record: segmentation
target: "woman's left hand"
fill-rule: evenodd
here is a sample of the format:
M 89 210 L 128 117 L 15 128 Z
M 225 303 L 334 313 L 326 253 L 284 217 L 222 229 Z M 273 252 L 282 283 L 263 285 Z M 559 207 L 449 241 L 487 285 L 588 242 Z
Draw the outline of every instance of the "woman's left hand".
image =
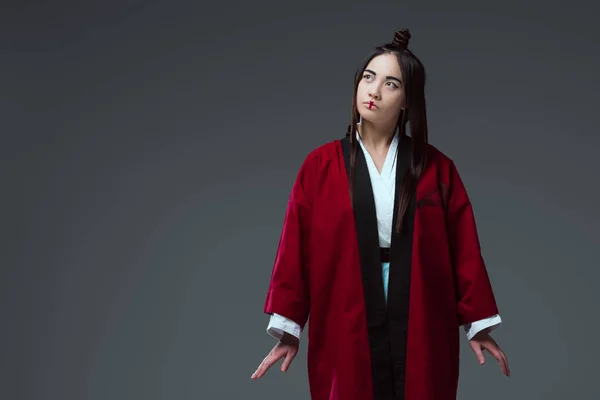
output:
M 485 359 L 483 353 L 484 349 L 491 353 L 493 357 L 497 360 L 504 375 L 510 376 L 510 369 L 509 369 L 507 357 L 487 331 L 483 330 L 475 335 L 470 341 L 470 346 L 481 364 L 485 364 Z

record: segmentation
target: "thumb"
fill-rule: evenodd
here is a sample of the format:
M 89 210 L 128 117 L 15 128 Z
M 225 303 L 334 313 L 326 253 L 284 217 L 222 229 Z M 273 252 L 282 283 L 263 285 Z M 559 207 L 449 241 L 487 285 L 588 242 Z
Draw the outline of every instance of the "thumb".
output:
M 473 346 L 473 350 L 475 353 L 480 364 L 481 365 L 485 363 L 485 358 L 483 354 L 482 347 L 479 345 L 475 346 Z
M 295 351 L 291 349 L 289 349 L 282 364 L 281 370 L 282 372 L 286 372 L 288 370 L 291 363 L 295 356 Z

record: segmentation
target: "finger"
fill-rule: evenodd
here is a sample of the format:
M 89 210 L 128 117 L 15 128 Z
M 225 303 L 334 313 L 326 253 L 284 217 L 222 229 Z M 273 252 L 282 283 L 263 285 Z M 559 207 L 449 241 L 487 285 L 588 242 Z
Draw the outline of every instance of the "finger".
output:
M 507 367 L 505 360 L 498 348 L 490 346 L 487 350 L 489 351 L 498 362 L 503 373 L 503 374 L 507 375 L 508 374 Z
M 481 365 L 485 363 L 485 358 L 483 354 L 482 347 L 479 345 L 473 345 L 472 348 L 480 364 Z
M 252 379 L 258 379 L 262 377 L 266 373 L 270 366 L 270 362 L 271 358 L 270 356 L 267 356 L 261 363 L 255 372 L 252 376 Z
M 265 358 L 257 368 L 253 374 L 252 373 L 251 379 L 257 379 L 260 373 L 262 372 L 264 363 L 265 363 L 266 358 Z
M 499 349 L 500 353 L 504 360 L 504 363 L 506 367 L 506 376 L 510 376 L 510 369 L 507 356 L 506 355 L 501 349 Z
M 290 349 L 287 353 L 282 365 L 281 370 L 281 371 L 286 372 L 289 368 L 290 365 L 292 361 L 295 357 L 296 353 L 294 350 Z
M 263 361 L 258 368 L 251 378 L 253 379 L 257 379 L 262 378 L 272 365 L 276 362 L 281 358 L 281 355 L 270 353 Z

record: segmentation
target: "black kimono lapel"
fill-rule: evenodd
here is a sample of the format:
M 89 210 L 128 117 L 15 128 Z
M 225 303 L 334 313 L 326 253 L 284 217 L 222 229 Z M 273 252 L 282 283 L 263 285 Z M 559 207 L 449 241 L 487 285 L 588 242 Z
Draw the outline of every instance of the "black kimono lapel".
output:
M 368 335 L 371 354 L 371 367 L 375 400 L 404 400 L 406 341 L 407 340 L 413 227 L 415 207 L 415 194 L 411 197 L 401 233 L 397 233 L 395 228 L 398 215 L 398 203 L 404 176 L 410 166 L 411 148 L 411 139 L 407 136 L 400 136 L 398 144 L 394 206 L 387 307 L 385 300 L 375 203 L 367 164 L 362 150 L 357 146 L 354 175 L 354 198 L 353 205 L 365 301 Z M 348 133 L 341 142 L 345 165 L 349 180 L 351 147 Z

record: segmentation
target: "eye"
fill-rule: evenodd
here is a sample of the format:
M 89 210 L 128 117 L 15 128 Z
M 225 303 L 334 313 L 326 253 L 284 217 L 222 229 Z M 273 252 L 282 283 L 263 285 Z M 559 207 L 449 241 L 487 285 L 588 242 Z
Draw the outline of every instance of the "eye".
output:
M 367 73 L 363 75 L 363 78 L 368 80 L 368 79 L 372 78 L 372 75 Z
M 385 83 L 390 85 L 387 86 L 391 85 L 393 88 L 398 88 L 398 85 L 394 84 L 396 83 L 390 82 Z

